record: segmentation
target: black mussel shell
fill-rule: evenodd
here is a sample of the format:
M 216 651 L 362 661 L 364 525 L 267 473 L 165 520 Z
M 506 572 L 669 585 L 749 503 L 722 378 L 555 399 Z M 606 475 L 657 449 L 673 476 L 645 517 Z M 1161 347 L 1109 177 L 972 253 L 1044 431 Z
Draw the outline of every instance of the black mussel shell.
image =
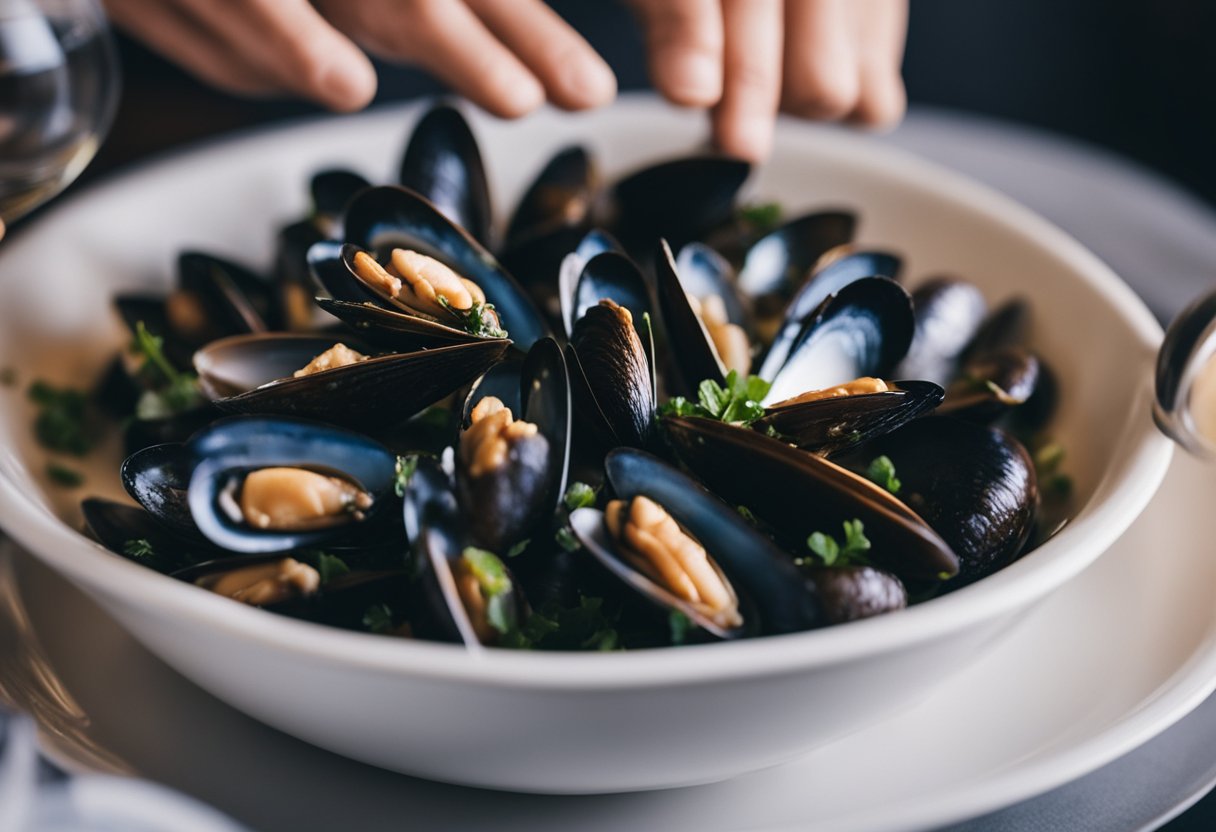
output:
M 432 505 L 439 504 L 444 512 L 456 513 L 458 509 L 453 480 L 438 457 L 420 454 L 410 463 L 413 467 L 403 491 L 403 523 L 407 538 L 412 546 L 421 539 L 424 517 Z
M 799 547 L 815 531 L 835 534 L 845 520 L 862 520 L 865 533 L 872 542 L 871 560 L 902 578 L 935 579 L 956 574 L 960 562 L 944 538 L 910 508 L 881 487 L 844 468 L 755 431 L 704 419 L 664 417 L 663 424 L 668 440 L 683 463 L 713 491 L 731 504 L 745 506 L 757 517 Z
M 1014 298 L 998 307 L 986 317 L 963 353 L 961 360 L 964 364 L 975 358 L 1011 348 L 1023 348 L 1028 344 L 1032 317 L 1031 308 L 1028 302 L 1021 298 Z
M 371 186 L 370 182 L 360 174 L 344 169 L 327 169 L 314 174 L 310 183 L 310 192 L 312 200 L 313 218 L 325 239 L 335 239 L 340 237 L 340 222 L 347 206 L 358 193 Z
M 594 256 L 586 262 L 577 280 L 573 285 L 571 296 L 562 298 L 564 320 L 569 322 L 568 336 L 572 336 L 574 327 L 587 311 L 604 300 L 610 300 L 629 311 L 633 317 L 636 325 L 640 326 L 643 316 L 649 313 L 654 321 L 653 306 L 648 283 L 635 262 L 624 254 L 614 251 L 605 251 Z
M 852 565 L 840 567 L 812 567 L 806 570 L 806 574 L 814 583 L 822 600 L 824 615 L 828 623 L 837 624 L 863 619 L 905 608 L 908 604 L 908 593 L 900 580 L 891 573 L 869 566 Z
M 1024 447 L 1005 432 L 958 419 L 935 417 L 913 422 L 854 451 L 842 463 L 857 471 L 881 454 L 890 457 L 901 485 L 898 497 L 927 521 L 959 557 L 959 574 L 948 586 L 955 587 L 970 583 L 1007 565 L 1021 552 L 1033 525 L 1039 495 L 1033 462 Z
M 933 410 L 942 402 L 944 395 L 942 388 L 930 382 L 910 380 L 890 382 L 887 392 L 864 393 L 789 404 L 770 406 L 762 418 L 753 423 L 754 428 L 761 431 L 771 430 L 787 441 L 803 449 L 825 454 L 830 454 L 895 430 L 904 424 Z
M 815 266 L 828 251 L 847 244 L 853 239 L 858 218 L 850 211 L 830 210 L 803 215 L 785 223 L 753 244 L 746 254 L 739 276 L 739 290 L 757 304 L 757 314 L 764 318 L 780 316 L 788 300 L 803 284 Z
M 913 310 L 915 318 L 915 333 L 907 354 L 896 372 L 902 377 L 923 379 L 945 386 L 954 378 L 962 353 L 975 336 L 984 319 L 987 303 L 981 291 L 974 284 L 956 278 L 938 277 L 921 284 L 912 292 Z
M 111 551 L 140 564 L 167 574 L 194 564 L 222 557 L 227 553 L 208 542 L 191 527 L 191 532 L 171 529 L 143 508 L 100 498 L 89 498 L 82 502 L 81 507 L 86 526 L 98 542 Z
M 115 307 L 128 330 L 133 334 L 137 331 L 138 324 L 143 323 L 151 335 L 162 339 L 163 350 L 166 357 L 176 369 L 185 369 L 189 367 L 196 344 L 182 336 L 171 324 L 168 317 L 167 301 L 164 295 L 120 294 L 113 299 Z
M 191 439 L 186 448 L 195 463 L 188 488 L 189 509 L 196 525 L 206 538 L 225 549 L 246 554 L 280 552 L 313 547 L 349 533 L 356 526 L 370 523 L 380 508 L 392 496 L 396 481 L 397 457 L 382 445 L 360 434 L 322 424 L 293 419 L 239 418 L 219 421 Z M 372 496 L 373 502 L 364 519 L 323 529 L 303 530 L 260 530 L 231 518 L 220 504 L 222 493 L 245 475 L 257 470 L 276 467 L 299 468 L 345 479 Z
M 432 203 L 445 217 L 483 243 L 489 246 L 491 229 L 491 206 L 488 183 L 479 148 L 468 123 L 456 108 L 440 104 L 428 111 L 416 125 L 401 162 L 398 178 L 399 184 L 420 194 Z
M 501 554 L 529 537 L 535 526 L 552 518 L 563 495 L 572 427 L 569 385 L 561 348 L 551 338 L 537 342 L 520 366 L 514 368 L 515 394 L 500 398 L 512 411 L 514 418 L 537 425 L 537 434 L 512 442 L 506 460 L 496 471 L 473 477 L 459 452 L 456 470 L 456 486 L 463 517 L 468 518 L 474 543 Z M 486 389 L 476 400 L 493 393 Z
M 681 283 L 689 294 L 699 298 L 715 294 L 721 297 L 726 308 L 728 321 L 741 326 L 750 333 L 752 332 L 751 313 L 746 302 L 740 293 L 734 269 L 728 260 L 711 247 L 699 242 L 692 242 L 680 249 L 676 259 L 676 270 Z
M 676 250 L 732 218 L 737 194 L 751 172 L 751 165 L 741 160 L 711 156 L 692 156 L 673 160 L 649 166 L 623 178 L 607 192 L 600 206 L 601 223 L 613 231 L 629 251 L 648 256 L 658 239 L 665 238 Z
M 671 351 L 681 375 L 683 392 L 688 396 L 702 380 L 710 379 L 719 384 L 723 384 L 728 371 L 713 342 L 711 335 L 690 301 L 690 293 L 683 283 L 670 248 L 665 240 L 661 240 L 655 262 L 657 294 L 668 336 L 671 341 Z
M 650 356 L 636 328 L 638 321 L 632 320 L 628 311 L 609 300 L 591 307 L 576 323 L 567 351 L 567 361 L 575 405 L 593 430 L 612 445 L 646 446 L 650 442 L 653 430 L 656 396 Z
M 296 378 L 292 374 L 340 341 L 367 355 L 368 348 L 350 339 L 303 335 L 267 334 L 256 336 L 238 336 L 213 343 L 196 354 L 194 363 L 204 390 L 221 410 L 232 413 L 293 416 L 353 426 L 387 425 L 400 422 L 436 402 L 481 375 L 503 355 L 511 342 L 504 339 L 489 339 L 419 351 L 378 356 L 359 363 Z
M 203 428 L 224 414 L 209 403 L 163 418 L 146 419 L 132 418 L 126 422 L 123 432 L 124 451 L 129 455 L 151 446 L 184 442 L 197 431 Z
M 543 317 L 525 290 L 501 267 L 492 254 L 463 229 L 451 223 L 428 201 L 413 191 L 392 186 L 370 188 L 359 194 L 348 207 L 345 220 L 346 242 L 385 256 L 394 247 L 408 248 L 438 259 L 463 277 L 477 284 L 499 316 L 502 325 L 520 350 L 525 350 L 538 340 L 551 334 Z
M 228 335 L 263 332 L 280 326 L 280 313 L 272 284 L 240 264 L 201 252 L 187 251 L 178 256 L 178 288 L 196 298 L 205 316 L 203 342 Z
M 847 286 L 863 278 L 882 277 L 897 280 L 901 267 L 901 259 L 892 254 L 875 251 L 850 251 L 838 249 L 826 254 L 790 300 L 785 310 L 783 319 L 765 359 L 768 366 L 779 366 L 787 360 L 789 351 L 808 320 L 818 309 L 826 299 L 838 293 Z
M 901 286 L 886 278 L 866 278 L 852 283 L 824 301 L 787 348 L 775 342 L 768 358 L 762 363 L 759 375 L 773 383 L 766 403 L 779 402 L 812 390 L 822 389 L 865 376 L 888 378 L 895 366 L 905 355 L 913 334 L 914 322 L 909 295 Z M 778 360 L 778 349 L 788 355 L 784 361 Z
M 578 229 L 580 235 L 587 229 L 596 179 L 593 160 L 585 147 L 571 146 L 559 151 L 545 166 L 523 195 L 508 225 L 505 237 L 505 248 L 509 250 L 530 241 L 548 237 L 561 229 Z
M 1029 401 L 1040 384 L 1041 366 L 1036 356 L 1023 350 L 1011 348 L 983 355 L 968 362 L 958 379 L 947 388 L 946 399 L 938 412 L 942 415 L 950 415 L 981 422 L 992 421 Z
M 129 456 L 121 466 L 120 477 L 127 493 L 158 521 L 168 528 L 187 536 L 198 536 L 199 532 L 193 520 L 188 506 L 187 491 L 194 462 L 189 452 L 180 443 L 146 447 Z
M 785 633 L 809 629 L 823 624 L 820 601 L 814 589 L 787 555 L 770 540 L 750 526 L 739 513 L 692 478 L 649 454 L 631 449 L 617 449 L 609 454 L 605 462 L 608 478 L 617 497 L 628 499 L 642 495 L 661 505 L 679 524 L 701 542 L 739 592 L 753 605 L 760 620 L 759 633 Z

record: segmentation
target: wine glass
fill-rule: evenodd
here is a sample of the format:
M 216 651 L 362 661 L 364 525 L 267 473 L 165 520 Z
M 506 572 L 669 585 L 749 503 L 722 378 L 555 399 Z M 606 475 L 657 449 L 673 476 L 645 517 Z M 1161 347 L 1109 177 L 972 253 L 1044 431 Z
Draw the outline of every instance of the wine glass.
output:
M 98 0 L 0 0 L 0 219 L 8 225 L 69 185 L 91 161 L 112 121 L 118 97 L 119 75 L 114 46 Z

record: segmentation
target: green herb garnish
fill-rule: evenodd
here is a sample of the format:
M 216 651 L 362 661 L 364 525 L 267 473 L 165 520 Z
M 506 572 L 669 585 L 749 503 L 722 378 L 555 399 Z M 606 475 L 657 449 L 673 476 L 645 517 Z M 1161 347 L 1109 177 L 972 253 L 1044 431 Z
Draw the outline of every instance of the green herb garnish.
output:
M 137 404 L 135 415 L 138 420 L 163 419 L 196 408 L 205 401 L 199 388 L 197 375 L 178 371 L 164 355 L 163 338 L 150 334 L 143 321 L 139 321 L 130 348 L 132 352 L 143 357 L 144 362 L 140 373 L 151 376 L 159 376 L 162 384 L 156 389 L 143 392 Z
M 446 297 L 439 295 L 437 299 L 440 305 L 459 320 L 464 330 L 474 336 L 489 338 L 507 338 L 508 332 L 499 327 L 494 305 L 489 303 L 474 303 L 467 311 L 454 308 Z
M 325 585 L 337 578 L 350 573 L 350 569 L 344 560 L 337 556 L 332 555 L 323 551 L 304 552 L 304 559 L 308 560 L 317 570 L 320 577 L 321 584 Z
M 872 460 L 866 472 L 866 477 L 876 484 L 893 494 L 898 494 L 902 484 L 896 476 L 895 466 L 889 457 L 883 455 Z
M 507 552 L 508 559 L 517 557 L 526 551 L 531 542 L 531 539 L 524 539 L 513 545 Z
M 670 611 L 668 619 L 670 634 L 671 644 L 676 646 L 683 645 L 686 641 L 688 634 L 692 629 L 692 622 L 685 614 L 677 610 Z
M 561 548 L 567 552 L 572 553 L 577 551 L 581 548 L 581 544 L 569 526 L 562 526 L 555 534 L 555 541 Z
M 126 541 L 123 546 L 123 553 L 128 557 L 138 560 L 154 560 L 158 557 L 150 541 L 146 539 L 131 539 Z
M 362 623 L 370 632 L 381 634 L 391 630 L 393 626 L 393 616 L 392 611 L 385 603 L 380 603 L 367 608 L 362 617 Z
M 512 582 L 501 559 L 491 552 L 474 547 L 466 547 L 461 554 L 465 566 L 476 580 L 486 604 L 486 617 L 491 626 L 501 634 L 507 634 L 516 627 L 516 609 L 512 595 Z
M 395 484 L 394 488 L 395 492 L 398 497 L 404 497 L 407 488 L 410 480 L 415 472 L 419 461 L 417 455 L 408 455 L 406 456 L 398 456 L 395 469 Z
M 80 472 L 55 462 L 49 462 L 46 467 L 46 472 L 48 477 L 55 485 L 66 488 L 75 488 L 81 486 L 84 482 L 84 476 Z
M 751 510 L 747 507 L 743 505 L 739 505 L 735 507 L 738 514 L 751 525 L 757 525 L 759 521 Z
M 603 608 L 603 599 L 596 597 L 580 596 L 579 604 L 574 607 L 563 607 L 553 600 L 535 611 L 518 627 L 499 640 L 500 646 L 518 649 L 562 650 L 589 650 L 608 651 L 620 649 L 620 638 L 616 628 L 616 615 L 606 613 Z
M 90 416 L 89 397 L 82 391 L 69 388 L 58 388 L 41 381 L 35 381 L 28 390 L 28 397 L 40 408 L 33 427 L 36 437 L 43 446 L 51 450 L 83 457 L 94 447 L 98 439 Z
M 691 416 L 713 419 L 728 423 L 746 426 L 765 415 L 764 407 L 760 403 L 772 388 L 770 383 L 756 376 L 741 377 L 736 371 L 730 371 L 725 380 L 725 387 L 710 379 L 705 379 L 698 386 L 698 401 L 695 405 L 683 397 L 675 397 L 660 408 L 661 415 Z
M 564 504 L 567 511 L 572 512 L 580 508 L 594 507 L 598 494 L 598 489 L 593 488 L 585 483 L 576 481 L 569 486 L 564 496 Z
M 833 537 L 821 532 L 814 532 L 807 538 L 806 545 L 818 558 L 818 562 L 809 557 L 795 559 L 797 564 L 811 566 L 818 565 L 842 567 L 850 565 L 868 565 L 869 561 L 866 554 L 871 548 L 871 542 L 865 537 L 863 523 L 858 519 L 843 522 L 844 538 L 843 546 Z
M 741 206 L 737 209 L 737 214 L 740 220 L 754 227 L 756 231 L 763 233 L 777 226 L 781 220 L 782 210 L 780 203 L 776 202 L 765 202 L 761 203 L 752 203 Z
M 1048 498 L 1063 501 L 1071 496 L 1073 488 L 1072 477 L 1060 471 L 1065 458 L 1065 452 L 1062 446 L 1049 440 L 1034 451 L 1033 459 L 1042 494 Z

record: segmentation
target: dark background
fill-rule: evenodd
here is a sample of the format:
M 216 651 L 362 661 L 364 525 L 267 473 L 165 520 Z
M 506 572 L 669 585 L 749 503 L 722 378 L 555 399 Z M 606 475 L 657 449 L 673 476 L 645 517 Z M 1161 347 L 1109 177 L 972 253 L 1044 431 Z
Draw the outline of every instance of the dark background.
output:
M 904 73 L 912 104 L 956 108 L 1030 124 L 1094 143 L 1139 161 L 1216 205 L 1216 49 L 1216 3 L 1202 0 L 921 0 L 913 3 Z M 127 163 L 200 138 L 264 122 L 316 113 L 316 108 L 299 102 L 239 100 L 210 90 L 130 41 L 121 41 L 125 93 L 110 138 L 83 180 L 90 181 Z M 612 64 L 624 90 L 647 87 L 640 40 L 626 11 L 611 0 L 557 0 L 554 4 Z M 378 102 L 438 91 L 442 89 L 418 72 L 384 67 Z M 1216 829 L 1216 798 L 1209 798 L 1168 827 L 1173 832 Z

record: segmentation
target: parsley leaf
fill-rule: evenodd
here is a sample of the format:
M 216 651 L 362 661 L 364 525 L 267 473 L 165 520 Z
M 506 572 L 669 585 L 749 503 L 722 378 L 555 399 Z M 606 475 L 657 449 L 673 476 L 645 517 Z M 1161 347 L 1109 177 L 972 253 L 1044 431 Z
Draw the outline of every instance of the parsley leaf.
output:
M 133 539 L 125 541 L 123 548 L 123 553 L 128 557 L 138 560 L 151 560 L 156 558 L 156 554 L 150 541 L 146 539 Z
M 893 494 L 898 494 L 902 485 L 896 474 L 895 466 L 888 456 L 882 455 L 871 461 L 866 473 L 867 478 Z
M 693 626 L 691 620 L 683 613 L 677 610 L 672 610 L 669 615 L 668 620 L 671 642 L 675 646 L 686 644 L 687 637 Z
M 567 552 L 572 553 L 577 551 L 581 548 L 581 544 L 569 526 L 562 526 L 555 534 L 555 540 L 560 547 Z
M 517 557 L 526 551 L 531 542 L 531 538 L 520 541 L 511 547 L 507 552 L 507 558 L 513 558 Z
M 797 558 L 795 562 L 801 566 L 815 566 L 821 564 L 830 567 L 836 566 L 841 567 L 852 565 L 870 565 L 866 553 L 871 549 L 871 542 L 865 537 L 863 524 L 858 518 L 843 522 L 844 540 L 843 546 L 833 537 L 821 532 L 814 532 L 808 537 L 806 545 L 819 561 L 809 557 Z
M 143 321 L 138 321 L 130 348 L 132 352 L 143 357 L 144 362 L 140 372 L 149 376 L 159 376 L 162 382 L 158 389 L 146 391 L 142 394 L 136 406 L 136 418 L 142 420 L 163 419 L 200 406 L 205 400 L 198 386 L 198 378 L 192 373 L 179 372 L 165 356 L 163 349 L 163 338 L 150 334 Z
M 82 391 L 70 388 L 57 388 L 42 381 L 35 381 L 28 390 L 28 398 L 40 407 L 34 425 L 36 439 L 47 449 L 82 457 L 92 450 L 98 440 L 90 415 L 89 396 Z
M 499 642 L 500 646 L 522 649 L 563 650 L 592 650 L 607 651 L 620 649 L 620 637 L 615 628 L 617 615 L 606 613 L 603 608 L 603 598 L 580 596 L 579 605 L 565 608 L 553 600 L 533 613 L 521 624 L 503 637 Z
M 439 295 L 437 300 L 441 306 L 457 318 L 466 332 L 479 337 L 494 338 L 506 338 L 508 333 L 498 325 L 499 321 L 493 304 L 488 303 L 476 302 L 467 311 L 454 308 L 446 297 Z
M 763 233 L 774 228 L 780 223 L 782 215 L 782 208 L 779 202 L 751 203 L 741 206 L 737 210 L 737 215 L 741 221 L 753 227 L 755 232 Z
M 770 383 L 756 376 L 742 377 L 733 369 L 726 377 L 724 387 L 711 379 L 705 379 L 698 386 L 698 401 L 695 405 L 682 397 L 674 397 L 660 408 L 661 415 L 694 416 L 713 419 L 733 424 L 747 426 L 764 415 L 764 408 L 760 403 L 770 390 Z
M 350 568 L 342 558 L 322 551 L 311 551 L 302 554 L 307 561 L 316 568 L 320 577 L 321 584 L 325 585 L 337 578 L 350 573 Z
M 594 506 L 598 495 L 598 489 L 593 488 L 585 483 L 576 481 L 569 486 L 564 496 L 564 504 L 568 512 L 572 512 L 578 509 Z
M 417 468 L 419 459 L 417 455 L 410 455 L 406 456 L 398 456 L 396 463 L 395 474 L 395 482 L 394 491 L 398 497 L 404 497 L 409 482 Z
M 393 626 L 393 618 L 392 611 L 385 603 L 380 603 L 367 608 L 362 617 L 362 624 L 371 632 L 380 634 L 389 631 Z
M 46 467 L 46 472 L 49 479 L 57 486 L 67 488 L 75 488 L 81 486 L 84 482 L 84 476 L 78 471 L 55 462 L 49 462 Z

